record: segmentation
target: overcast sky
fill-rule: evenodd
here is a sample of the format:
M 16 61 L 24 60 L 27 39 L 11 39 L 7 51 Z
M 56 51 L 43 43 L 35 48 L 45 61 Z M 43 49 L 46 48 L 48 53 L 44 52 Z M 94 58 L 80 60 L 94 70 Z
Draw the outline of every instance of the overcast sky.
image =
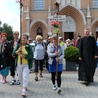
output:
M 2 23 L 6 23 L 11 26 L 13 27 L 13 31 L 16 30 L 20 31 L 20 10 L 19 3 L 16 3 L 16 0 L 0 0 L 0 19 Z

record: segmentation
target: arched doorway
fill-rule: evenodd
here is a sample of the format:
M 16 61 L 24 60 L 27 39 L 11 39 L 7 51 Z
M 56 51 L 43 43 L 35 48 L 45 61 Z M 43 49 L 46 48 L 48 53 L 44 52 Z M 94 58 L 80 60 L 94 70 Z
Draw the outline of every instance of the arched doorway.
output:
M 91 31 L 97 40 L 98 36 L 98 18 L 97 18 L 95 19 L 94 19 L 91 25 Z
M 37 35 L 39 35 L 43 36 L 43 32 L 41 27 L 38 27 L 37 31 Z
M 71 40 L 74 39 L 74 33 L 76 30 L 76 25 L 75 21 L 71 16 L 67 16 L 66 19 L 66 21 L 62 23 L 62 30 L 64 33 L 64 40 L 71 39 Z
M 40 35 L 44 38 L 42 39 L 46 39 L 48 30 L 48 26 L 46 22 L 44 20 L 38 19 L 39 20 L 35 20 L 31 22 L 30 27 L 30 34 L 31 38 L 35 39 L 36 37 L 36 35 Z
M 70 17 L 70 19 L 72 18 L 73 20 L 73 24 L 72 26 L 69 19 L 69 21 L 66 21 L 67 25 L 63 28 L 65 29 L 67 26 L 68 25 L 70 24 L 71 26 L 70 25 L 71 28 L 67 28 L 68 31 L 65 30 L 64 32 L 62 28 L 62 33 L 65 35 L 63 35 L 65 38 L 65 40 L 67 36 L 68 37 L 69 36 L 72 40 L 72 38 L 76 39 L 78 35 L 81 35 L 82 37 L 84 30 L 84 28 L 86 24 L 86 20 L 84 15 L 82 11 L 76 7 L 72 5 L 66 5 L 64 6 L 63 6 L 59 12 L 60 15 L 67 15 L 65 16 Z M 74 29 L 72 32 L 71 27 L 72 28 L 74 27 Z M 65 34 L 66 32 L 66 37 Z M 62 25 L 63 27 L 63 24 Z
M 64 40 L 70 39 L 70 40 L 74 39 L 74 35 L 73 32 L 64 32 Z

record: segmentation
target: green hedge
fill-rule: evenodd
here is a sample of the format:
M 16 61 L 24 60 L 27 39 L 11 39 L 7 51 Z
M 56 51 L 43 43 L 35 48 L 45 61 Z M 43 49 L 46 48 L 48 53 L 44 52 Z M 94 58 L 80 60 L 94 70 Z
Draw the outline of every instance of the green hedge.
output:
M 64 51 L 64 57 L 66 60 L 67 61 L 73 61 L 71 62 L 76 61 L 78 60 L 79 50 L 79 49 L 73 46 L 68 46 Z

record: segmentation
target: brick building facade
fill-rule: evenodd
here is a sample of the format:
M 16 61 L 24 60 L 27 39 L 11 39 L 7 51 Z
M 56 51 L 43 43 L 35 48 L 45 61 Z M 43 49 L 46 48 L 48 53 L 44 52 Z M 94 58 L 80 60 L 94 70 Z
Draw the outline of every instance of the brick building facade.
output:
M 84 28 L 87 27 L 91 30 L 91 34 L 92 34 L 96 37 L 98 37 L 98 0 L 26 0 L 23 4 L 22 15 L 21 19 L 22 25 L 22 33 L 28 33 L 31 37 L 31 38 L 35 39 L 36 35 L 38 34 L 42 35 L 44 39 L 48 36 L 47 35 L 51 34 L 53 29 L 51 26 L 51 23 L 49 19 L 47 18 L 51 15 L 54 15 L 56 10 L 54 5 L 57 1 L 60 5 L 59 6 L 59 15 L 66 15 L 66 21 L 64 22 L 60 22 L 60 27 L 61 37 L 62 35 L 65 41 L 67 38 L 74 39 L 79 35 L 83 36 L 84 32 Z

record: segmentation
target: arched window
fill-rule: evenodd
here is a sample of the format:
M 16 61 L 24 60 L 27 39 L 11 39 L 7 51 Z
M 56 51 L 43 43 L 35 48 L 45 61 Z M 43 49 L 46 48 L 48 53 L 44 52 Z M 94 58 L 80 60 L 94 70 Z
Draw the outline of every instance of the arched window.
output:
M 34 0 L 34 10 L 44 10 L 44 5 L 45 7 L 44 3 L 44 0 Z
M 37 35 L 39 35 L 43 36 L 43 32 L 41 27 L 38 27 L 37 31 Z
M 98 8 L 98 0 L 93 0 L 93 8 Z

